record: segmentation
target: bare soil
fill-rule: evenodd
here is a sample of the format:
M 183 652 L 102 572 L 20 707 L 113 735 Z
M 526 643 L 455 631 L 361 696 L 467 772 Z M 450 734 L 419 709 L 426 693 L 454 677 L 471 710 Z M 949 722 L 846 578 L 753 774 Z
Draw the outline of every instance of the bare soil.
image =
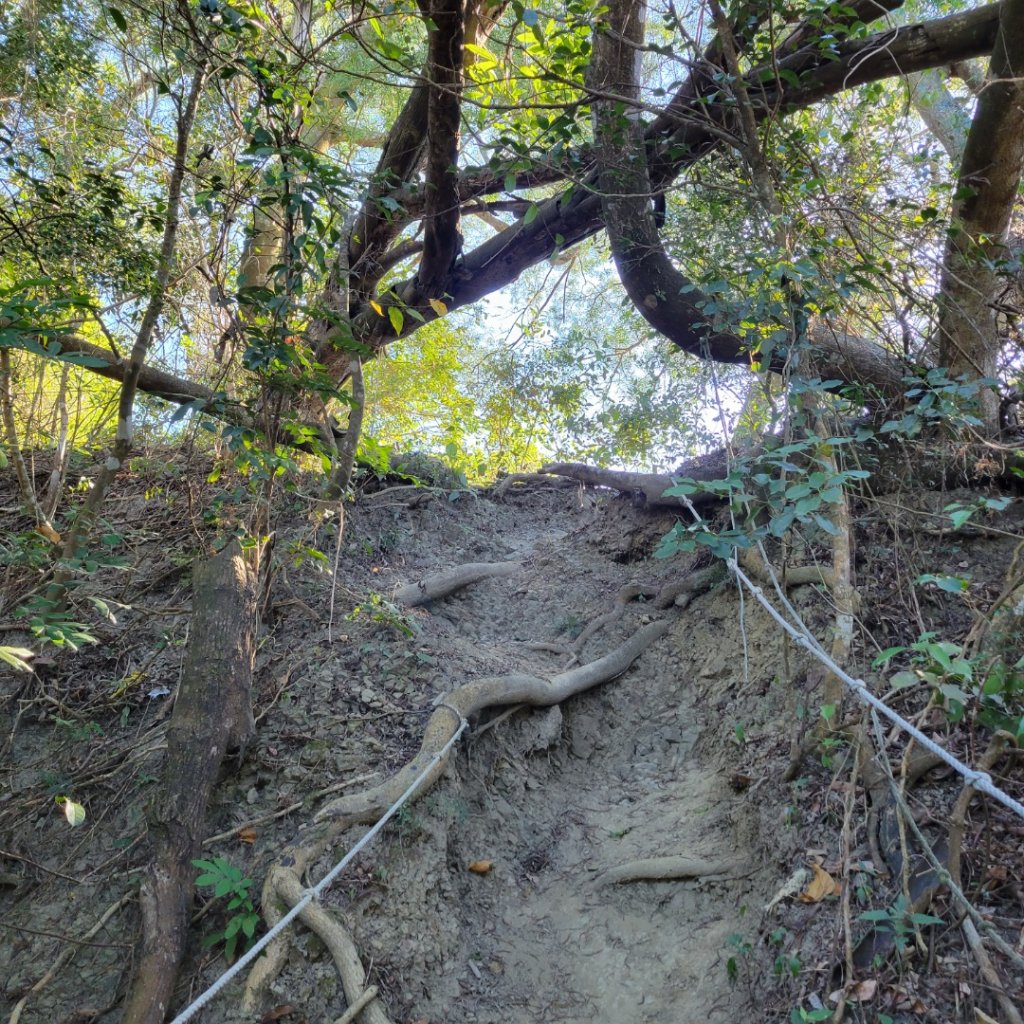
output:
M 813 860 L 842 875 L 845 759 L 841 748 L 826 767 L 815 754 L 793 784 L 783 781 L 793 740 L 813 722 L 819 673 L 786 645 L 767 615 L 725 583 L 678 614 L 638 601 L 587 640 L 579 660 L 599 658 L 656 616 L 672 616 L 672 628 L 621 677 L 551 709 L 484 713 L 433 791 L 401 813 L 323 900 L 350 931 L 395 1022 L 667 1022 L 787 1021 L 794 1007 L 823 1006 L 844 951 L 838 900 L 768 904 L 788 879 Z M 673 518 L 607 493 L 560 487 L 507 492 L 378 492 L 348 508 L 336 582 L 332 585 L 336 525 L 315 518 L 312 503 L 296 495 L 276 524 L 276 564 L 257 662 L 254 742 L 227 766 L 210 810 L 207 856 L 227 858 L 258 884 L 275 853 L 310 821 L 331 786 L 353 792 L 382 780 L 412 756 L 434 701 L 469 679 L 514 671 L 550 677 L 568 657 L 534 645 L 567 646 L 633 582 L 662 586 L 686 570 L 683 561 L 650 558 Z M 146 813 L 162 770 L 163 736 L 188 634 L 190 559 L 247 508 L 228 499 L 210 516 L 213 487 L 168 458 L 140 461 L 109 516 L 131 563 L 128 570 L 99 569 L 76 596 L 78 615 L 96 622 L 87 593 L 106 598 L 117 621 L 96 626 L 97 645 L 49 655 L 31 679 L 3 676 L 0 710 L 0 1006 L 25 1022 L 118 1020 L 138 938 L 134 893 L 142 867 Z M 875 1001 L 850 1011 L 857 1020 L 975 1021 L 974 1006 L 994 1007 L 952 939 L 937 939 L 928 960 L 878 966 Z M 335 969 L 321 942 L 299 926 L 286 969 L 275 981 L 264 1020 L 331 1021 L 346 1009 Z M 861 542 L 862 592 L 874 602 L 863 625 L 880 639 L 918 633 L 917 623 L 886 622 L 904 606 L 881 569 L 906 547 L 873 512 L 874 546 Z M 523 569 L 406 613 L 387 600 L 397 587 L 463 562 L 521 559 Z M 1008 537 L 938 538 L 925 555 L 970 564 L 983 586 L 996 591 L 1022 517 L 1016 504 L 999 524 Z M 224 957 L 201 942 L 224 925 L 223 904 L 201 891 L 176 1010 L 224 971 Z M 984 891 L 996 917 L 1020 922 L 1020 833 L 998 816 L 989 820 L 985 869 L 1010 864 L 1012 879 Z M 630 861 L 688 856 L 720 869 L 680 880 L 609 883 L 602 874 Z M 813 629 L 826 638 L 832 615 L 827 598 L 810 586 L 790 595 Z M 239 1019 L 240 983 L 225 992 L 197 1018 L 210 1023 Z M 86 806 L 87 823 L 72 831 L 54 800 L 69 795 Z M 922 618 L 957 621 L 946 596 L 927 593 Z M 8 601 L 33 583 L 25 569 L 9 567 L 3 591 Z M 931 798 L 939 820 L 956 783 L 938 772 Z M 874 875 L 854 906 L 854 916 L 885 894 Z M 4 526 L 24 531 L 6 480 Z M 855 825 L 847 837 L 859 864 L 871 857 Z M 129 896 L 98 932 L 83 941 L 103 912 Z M 338 858 L 366 831 L 356 828 L 335 851 Z M 1021 791 L 1020 765 L 999 778 Z M 315 866 L 310 883 L 327 872 L 334 858 Z

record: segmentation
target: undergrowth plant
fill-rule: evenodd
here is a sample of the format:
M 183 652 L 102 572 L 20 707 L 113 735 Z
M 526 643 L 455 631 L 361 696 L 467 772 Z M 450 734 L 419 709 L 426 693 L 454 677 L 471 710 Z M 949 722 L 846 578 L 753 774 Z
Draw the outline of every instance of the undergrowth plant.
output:
M 194 859 L 191 864 L 203 871 L 195 880 L 196 886 L 212 886 L 214 898 L 229 897 L 225 909 L 227 920 L 223 929 L 206 937 L 203 942 L 204 949 L 223 943 L 227 961 L 233 962 L 240 941 L 244 953 L 252 944 L 260 918 L 249 891 L 255 882 L 223 857 L 208 859 Z
M 989 728 L 1009 731 L 1019 743 L 1024 737 L 1024 656 L 1011 665 L 999 658 L 970 657 L 962 645 L 938 639 L 934 632 L 926 632 L 908 646 L 896 646 L 885 649 L 874 659 L 873 668 L 884 668 L 897 659 L 906 661 L 907 667 L 889 676 L 889 685 L 896 690 L 919 684 L 926 684 L 941 702 L 951 723 L 962 721 L 968 708 L 977 701 L 977 719 Z

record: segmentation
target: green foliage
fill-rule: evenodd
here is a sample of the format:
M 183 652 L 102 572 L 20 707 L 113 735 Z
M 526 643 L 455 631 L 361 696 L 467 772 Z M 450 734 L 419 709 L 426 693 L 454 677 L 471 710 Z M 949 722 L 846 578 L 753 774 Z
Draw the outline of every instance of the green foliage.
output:
M 927 685 L 943 703 L 951 721 L 962 721 L 968 707 L 977 704 L 979 721 L 991 728 L 1007 730 L 1019 740 L 1024 739 L 1024 657 L 1009 665 L 1001 658 L 968 657 L 961 645 L 937 639 L 935 633 L 927 632 L 911 645 L 890 647 L 882 651 L 873 662 L 873 668 L 885 667 L 897 659 L 907 662 L 907 667 L 890 676 L 889 683 L 895 690 L 922 683 Z
M 31 672 L 32 668 L 29 663 L 34 656 L 34 652 L 29 649 L 5 645 L 0 645 L 0 662 L 4 663 L 17 672 Z
M 827 515 L 828 507 L 842 500 L 843 490 L 852 482 L 866 479 L 870 474 L 864 469 L 836 469 L 834 454 L 840 447 L 854 443 L 852 437 L 830 437 L 824 441 L 814 438 L 781 445 L 738 463 L 725 478 L 705 482 L 681 477 L 664 493 L 668 496 L 690 497 L 700 494 L 710 494 L 727 500 L 738 524 L 731 529 L 714 531 L 703 519 L 688 524 L 678 523 L 661 541 L 655 553 L 659 559 L 705 547 L 721 558 L 729 558 L 735 547 L 746 548 L 768 537 L 780 537 L 797 525 L 834 536 L 839 529 Z
M 863 912 L 859 916 L 860 920 L 871 922 L 877 927 L 892 933 L 898 950 L 902 952 L 907 946 L 911 938 L 919 928 L 944 923 L 942 918 L 929 914 L 911 912 L 910 905 L 905 895 L 900 894 L 891 907 Z
M 356 605 L 346 617 L 346 621 L 354 621 L 362 617 L 386 627 L 405 637 L 412 638 L 418 631 L 415 621 L 396 606 L 376 592 L 370 592 L 365 600 Z
M 196 859 L 191 863 L 203 872 L 194 880 L 197 886 L 212 886 L 214 899 L 228 898 L 224 908 L 227 919 L 224 929 L 205 937 L 203 944 L 205 949 L 223 943 L 226 959 L 232 963 L 240 942 L 243 952 L 252 945 L 260 919 L 253 902 L 250 892 L 254 882 L 223 857 L 216 857 L 210 860 Z
M 35 595 L 16 608 L 14 615 L 28 619 L 28 626 L 33 635 L 45 643 L 60 647 L 64 646 L 77 651 L 82 644 L 94 644 L 98 642 L 85 625 L 69 618 L 62 602 L 55 601 L 41 595 Z

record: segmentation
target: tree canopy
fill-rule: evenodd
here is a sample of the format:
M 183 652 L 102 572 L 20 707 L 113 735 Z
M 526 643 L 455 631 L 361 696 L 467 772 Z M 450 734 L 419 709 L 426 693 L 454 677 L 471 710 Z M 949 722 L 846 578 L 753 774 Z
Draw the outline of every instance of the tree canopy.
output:
M 72 363 L 121 383 L 120 437 L 127 451 L 138 391 L 290 444 L 334 450 L 366 365 L 391 348 L 394 358 L 367 372 L 367 425 L 511 469 L 560 453 L 644 461 L 644 449 L 683 449 L 707 418 L 687 399 L 705 373 L 665 354 L 664 339 L 691 355 L 764 373 L 778 371 L 845 389 L 858 406 L 898 405 L 910 374 L 945 366 L 949 380 L 977 388 L 978 421 L 991 433 L 1015 396 L 1020 252 L 1015 224 L 1022 146 L 1020 0 L 970 8 L 873 0 L 766 6 L 579 1 L 558 5 L 451 0 L 377 5 L 181 3 L 64 4 L 50 0 L 12 5 L 0 49 L 4 133 L 0 345 Z

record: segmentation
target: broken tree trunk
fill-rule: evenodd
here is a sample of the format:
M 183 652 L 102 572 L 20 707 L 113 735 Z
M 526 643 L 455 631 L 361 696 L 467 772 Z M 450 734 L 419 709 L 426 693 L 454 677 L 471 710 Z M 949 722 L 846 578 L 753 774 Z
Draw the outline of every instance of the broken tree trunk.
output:
M 124 1017 L 125 1024 L 160 1024 L 167 1014 L 186 941 L 195 870 L 191 861 L 200 855 L 207 804 L 226 750 L 244 743 L 254 731 L 250 695 L 256 636 L 256 568 L 235 540 L 212 559 L 195 568 L 192 631 L 181 682 L 168 731 L 163 793 L 149 823 L 149 833 L 154 855 L 140 892 L 142 919 L 142 956 Z

